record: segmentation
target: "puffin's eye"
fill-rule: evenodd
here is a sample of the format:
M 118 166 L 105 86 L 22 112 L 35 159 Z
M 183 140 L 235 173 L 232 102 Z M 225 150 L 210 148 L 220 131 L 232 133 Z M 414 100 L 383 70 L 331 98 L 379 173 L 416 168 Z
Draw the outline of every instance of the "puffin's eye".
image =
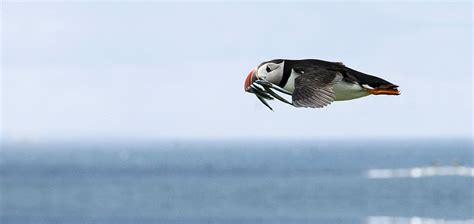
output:
M 266 70 L 268 73 L 272 71 L 268 65 L 266 66 Z

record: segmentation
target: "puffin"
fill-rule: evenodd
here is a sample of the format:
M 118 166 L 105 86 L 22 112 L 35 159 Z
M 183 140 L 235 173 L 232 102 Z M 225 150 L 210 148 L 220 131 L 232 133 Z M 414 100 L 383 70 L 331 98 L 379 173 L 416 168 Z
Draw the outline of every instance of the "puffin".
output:
M 250 71 L 245 80 L 244 85 L 245 91 L 256 95 L 259 100 L 271 110 L 273 110 L 266 100 L 272 100 L 276 99 L 282 102 L 296 107 L 311 108 L 322 108 L 330 104 L 335 101 L 343 101 L 355 99 L 371 95 L 401 95 L 398 86 L 378 77 L 366 74 L 348 67 L 341 62 L 333 62 L 314 59 L 293 60 L 287 59 L 274 59 L 261 63 Z M 291 102 L 277 93 L 278 92 L 291 96 Z

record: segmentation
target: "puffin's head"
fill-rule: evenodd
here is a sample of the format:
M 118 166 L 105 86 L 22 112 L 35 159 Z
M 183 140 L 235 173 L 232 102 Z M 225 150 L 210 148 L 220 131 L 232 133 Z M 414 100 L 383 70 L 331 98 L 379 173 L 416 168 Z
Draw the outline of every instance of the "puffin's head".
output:
M 274 84 L 278 84 L 282 78 L 283 76 L 283 60 L 279 59 L 261 63 L 259 66 L 251 70 L 247 76 L 245 80 L 244 87 L 245 91 L 249 92 L 250 86 L 257 80 L 265 80 Z

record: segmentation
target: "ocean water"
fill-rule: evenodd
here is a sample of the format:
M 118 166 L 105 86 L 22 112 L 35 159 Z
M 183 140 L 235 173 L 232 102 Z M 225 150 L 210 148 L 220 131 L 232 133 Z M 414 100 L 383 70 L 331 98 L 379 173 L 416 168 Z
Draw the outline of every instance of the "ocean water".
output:
M 87 143 L 81 142 L 41 143 L 3 143 L 0 153 L 0 224 L 51 223 L 236 223 L 282 223 L 373 224 L 474 223 L 474 181 L 473 146 L 471 140 L 425 140 L 361 141 L 302 141 L 274 142 L 252 141 L 191 141 Z

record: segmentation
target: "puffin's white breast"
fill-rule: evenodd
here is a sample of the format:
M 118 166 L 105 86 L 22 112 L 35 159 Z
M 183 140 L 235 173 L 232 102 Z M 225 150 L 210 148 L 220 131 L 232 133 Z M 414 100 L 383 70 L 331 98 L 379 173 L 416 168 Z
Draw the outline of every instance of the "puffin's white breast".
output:
M 367 91 L 358 84 L 351 83 L 343 81 L 340 81 L 333 86 L 333 88 L 336 94 L 336 101 L 350 100 L 370 95 Z
M 287 82 L 283 88 L 288 91 L 291 92 L 293 92 L 295 88 L 295 80 L 300 74 L 295 72 L 292 70 L 291 69 L 290 77 L 289 77 Z

